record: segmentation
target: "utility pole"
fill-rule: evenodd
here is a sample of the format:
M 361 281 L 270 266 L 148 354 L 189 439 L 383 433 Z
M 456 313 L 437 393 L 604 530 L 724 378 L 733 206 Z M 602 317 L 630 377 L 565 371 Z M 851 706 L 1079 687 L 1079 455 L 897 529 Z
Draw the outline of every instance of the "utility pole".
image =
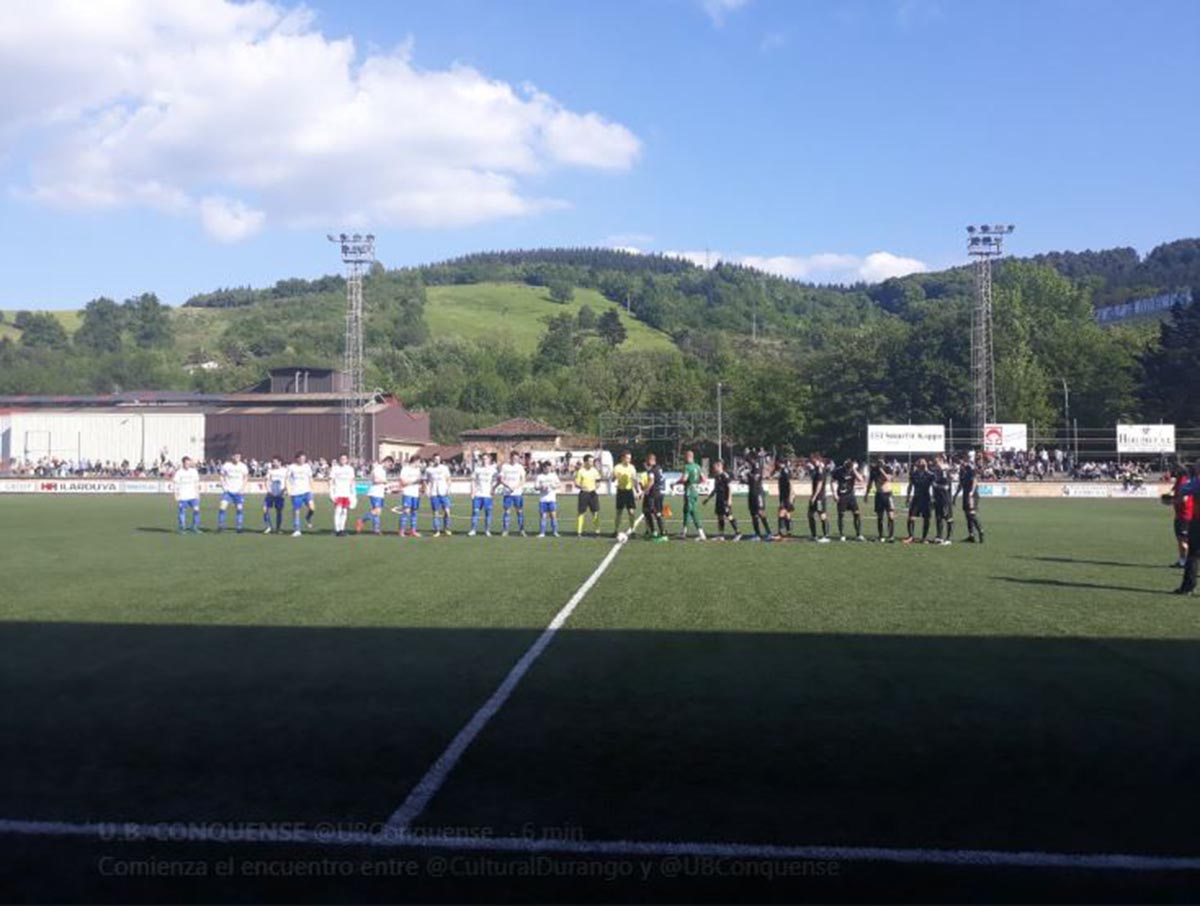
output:
M 366 401 L 363 351 L 364 343 L 363 298 L 362 284 L 364 272 L 374 260 L 374 235 L 348 234 L 343 233 L 336 236 L 327 233 L 327 239 L 340 246 L 341 257 L 346 269 L 347 299 L 344 354 L 342 373 L 342 408 L 341 431 L 345 451 L 355 464 L 364 458 L 365 430 L 364 405 Z

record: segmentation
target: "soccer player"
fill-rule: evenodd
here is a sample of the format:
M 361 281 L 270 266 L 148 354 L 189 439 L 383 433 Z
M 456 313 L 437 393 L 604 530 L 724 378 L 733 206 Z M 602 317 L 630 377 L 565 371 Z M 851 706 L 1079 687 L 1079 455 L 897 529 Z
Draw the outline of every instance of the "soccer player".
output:
M 954 480 L 951 468 L 945 456 L 938 453 L 933 469 L 933 497 L 937 534 L 935 543 L 945 545 L 952 544 L 951 536 L 953 528 L 953 498 L 952 491 Z
M 402 466 L 400 476 L 401 510 L 399 532 L 400 536 L 420 537 L 418 530 L 418 519 L 420 498 L 424 476 L 421 459 L 415 453 L 410 456 L 408 463 Z
M 433 516 L 433 537 L 451 537 L 450 508 L 450 491 L 451 475 L 449 467 L 441 462 L 440 455 L 435 453 L 425 471 L 425 482 Z
M 903 544 L 911 544 L 916 540 L 914 536 L 915 521 L 918 516 L 922 518 L 922 544 L 927 542 L 930 525 L 931 499 L 934 477 L 927 467 L 927 462 L 923 457 L 916 461 L 915 467 L 909 477 L 907 496 L 907 537 L 903 540 Z
M 681 540 L 686 540 L 689 521 L 694 525 L 697 531 L 697 540 L 702 541 L 707 540 L 699 518 L 699 489 L 703 478 L 701 468 L 695 461 L 694 451 L 688 449 L 685 453 L 685 462 L 680 480 L 676 482 L 676 487 L 683 487 L 685 494 L 684 498 L 682 524 L 680 536 Z
M 311 530 L 315 507 L 312 491 L 313 470 L 304 452 L 300 451 L 296 454 L 294 462 L 287 468 L 286 485 L 292 503 L 293 521 L 293 537 L 300 537 L 302 533 L 300 526 L 300 511 L 304 508 L 306 528 Z
M 875 494 L 875 512 L 877 521 L 878 539 L 881 542 L 893 543 L 895 539 L 895 509 L 892 485 L 892 474 L 881 457 L 870 466 L 866 492 L 864 496 L 864 506 L 873 490 Z M 887 525 L 887 533 L 885 537 L 884 530 L 885 517 Z
M 756 541 L 772 541 L 772 535 L 766 514 L 766 496 L 764 463 L 760 457 L 751 457 L 743 470 L 742 477 L 747 486 L 748 494 L 747 501 Z
M 814 453 L 810 456 L 807 470 L 810 481 L 810 496 L 807 509 L 807 517 L 812 539 L 820 543 L 829 543 L 829 527 L 826 506 L 826 500 L 829 489 L 830 475 L 832 470 L 831 463 L 823 461 L 820 453 Z M 821 526 L 821 537 L 817 535 L 817 522 L 819 518 Z
M 738 528 L 737 521 L 733 516 L 732 501 L 732 485 L 729 473 L 725 470 L 723 460 L 716 460 L 713 464 L 713 488 L 703 502 L 706 504 L 715 497 L 716 501 L 714 509 L 720 534 L 716 540 L 726 541 L 725 527 L 727 520 L 733 531 L 733 541 L 741 541 L 741 534 Z
M 638 479 L 636 467 L 632 463 L 631 451 L 626 450 L 621 453 L 620 461 L 613 468 L 614 482 L 616 486 L 616 510 L 614 530 L 614 537 L 619 535 L 622 515 L 627 514 L 630 534 L 634 531 L 636 523 L 636 502 Z
M 855 489 L 860 478 L 856 462 L 847 458 L 843 464 L 833 471 L 832 475 L 837 501 L 838 532 L 841 541 L 845 542 L 844 519 L 847 512 L 852 514 L 856 541 L 865 541 L 862 531 L 862 521 Z
M 498 472 L 495 453 L 483 455 L 472 471 L 472 507 L 471 526 L 467 536 L 474 537 L 477 533 L 479 517 L 483 514 L 484 533 L 487 538 L 491 536 L 490 528 L 493 508 L 493 495 L 498 478 Z
M 649 453 L 646 458 L 645 469 L 642 477 L 643 497 L 643 512 L 647 525 L 646 540 L 664 541 L 668 540 L 663 519 L 663 499 L 665 491 L 665 479 L 662 468 L 658 465 L 655 453 Z
M 961 460 L 958 476 L 958 485 L 954 492 L 954 496 L 951 501 L 951 512 L 953 505 L 953 500 L 961 493 L 963 510 L 967 525 L 968 533 L 965 543 L 984 543 L 984 536 L 981 524 L 978 518 L 979 494 L 977 483 L 977 471 L 969 457 L 965 457 Z
M 333 505 L 334 537 L 344 537 L 349 512 L 356 507 L 356 476 L 354 468 L 349 462 L 349 456 L 344 453 L 339 456 L 337 463 L 330 468 L 329 477 L 329 492 Z
M 1193 497 L 1182 493 L 1181 489 L 1188 483 L 1190 477 L 1187 468 L 1179 467 L 1173 473 L 1173 487 L 1170 495 L 1174 514 L 1173 528 L 1178 548 L 1178 559 L 1173 565 L 1177 568 L 1185 568 L 1189 553 L 1189 532 L 1192 521 L 1197 518 Z
M 552 469 L 550 461 L 542 461 L 540 471 L 535 480 L 535 489 L 539 496 L 539 511 L 540 529 L 538 538 L 546 538 L 548 527 L 555 537 L 559 537 L 557 514 L 557 495 L 560 485 L 560 481 L 557 475 Z
M 245 488 L 249 473 L 248 466 L 243 462 L 241 453 L 233 453 L 230 459 L 223 463 L 220 469 L 220 478 L 222 490 L 222 498 L 218 506 L 217 531 L 222 532 L 225 526 L 227 509 L 230 504 L 234 504 L 236 532 L 241 533 L 244 527 L 244 506 Z
M 598 486 L 601 476 L 599 471 L 593 466 L 593 457 L 589 453 L 583 457 L 582 464 L 575 474 L 573 479 L 578 491 L 577 536 L 582 538 L 585 516 L 590 511 L 593 531 L 593 535 L 599 535 L 599 507 Z
M 188 531 L 186 515 L 191 510 L 191 522 L 190 531 L 197 534 L 201 532 L 200 524 L 201 516 L 199 493 L 200 485 L 200 476 L 190 457 L 183 456 L 180 467 L 173 473 L 174 495 L 177 505 L 178 532 L 182 534 Z
M 266 495 L 264 499 L 263 510 L 264 534 L 270 534 L 272 530 L 271 523 L 271 514 L 273 509 L 275 517 L 274 532 L 281 533 L 287 477 L 287 469 L 283 467 L 281 457 L 275 454 L 272 458 L 267 474 Z
M 776 470 L 776 477 L 778 485 L 779 504 L 778 511 L 778 527 L 779 537 L 792 537 L 792 517 L 795 507 L 795 490 L 792 479 L 791 465 L 785 455 L 780 461 Z
M 502 536 L 507 536 L 510 528 L 510 513 L 515 511 L 518 530 L 523 538 L 526 534 L 524 525 L 523 494 L 527 478 L 526 469 L 521 460 L 521 454 L 515 450 L 510 453 L 510 461 L 500 467 L 497 483 L 497 487 L 502 493 Z
M 1188 553 L 1185 563 L 1181 586 L 1173 593 L 1181 595 L 1194 595 L 1197 587 L 1197 574 L 1200 567 L 1200 518 L 1196 511 L 1196 499 L 1200 494 L 1200 460 L 1191 466 L 1187 482 L 1176 484 L 1173 494 L 1177 505 L 1181 498 L 1185 498 L 1191 502 L 1192 516 L 1188 528 Z
M 369 512 L 369 518 L 372 524 L 373 534 L 382 535 L 381 519 L 386 496 L 389 474 L 394 464 L 394 460 L 389 456 L 383 460 L 372 464 L 370 476 L 371 482 L 368 490 Z M 360 518 L 356 520 L 356 532 L 361 532 L 364 520 Z

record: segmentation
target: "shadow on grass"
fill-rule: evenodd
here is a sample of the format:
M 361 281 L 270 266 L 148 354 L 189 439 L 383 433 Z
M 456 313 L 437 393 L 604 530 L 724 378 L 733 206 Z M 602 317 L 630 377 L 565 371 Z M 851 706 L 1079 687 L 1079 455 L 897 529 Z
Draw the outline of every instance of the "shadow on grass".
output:
M 1083 582 L 1041 578 L 1026 578 L 1003 576 L 993 576 L 989 578 L 1000 581 L 1018 584 L 1054 588 L 1085 589 L 1113 591 L 1161 596 L 1172 592 L 1173 588 L 1149 589 L 1144 587 L 1122 586 L 1099 583 Z
M 1135 563 L 1123 561 L 1102 560 L 1054 556 L 1017 556 L 1012 559 L 1052 563 L 1059 563 L 1089 565 L 1106 566 L 1124 568 L 1152 569 L 1159 568 L 1170 568 L 1157 563 Z
M 466 755 L 424 817 L 433 828 L 486 828 L 497 836 L 553 827 L 594 839 L 662 839 L 1098 852 L 1196 853 L 1192 802 L 1200 798 L 1195 761 L 1200 735 L 1193 704 L 1200 696 L 1200 641 L 1182 640 L 764 634 L 571 630 L 562 632 Z M 0 817 L 78 821 L 381 822 L 386 818 L 539 634 L 539 630 L 244 627 L 0 622 L 0 687 L 5 690 L 5 731 L 0 737 Z M 248 879 L 97 876 L 97 858 L 399 858 L 403 851 L 358 852 L 260 847 L 133 846 L 109 842 L 5 839 L 9 895 L 21 900 L 396 900 L 896 899 L 898 878 L 914 898 L 1107 899 L 1146 899 L 1179 883 L 1154 876 L 1037 873 L 845 864 L 839 877 L 724 881 L 694 873 L 663 887 L 552 874 L 401 879 L 341 875 Z

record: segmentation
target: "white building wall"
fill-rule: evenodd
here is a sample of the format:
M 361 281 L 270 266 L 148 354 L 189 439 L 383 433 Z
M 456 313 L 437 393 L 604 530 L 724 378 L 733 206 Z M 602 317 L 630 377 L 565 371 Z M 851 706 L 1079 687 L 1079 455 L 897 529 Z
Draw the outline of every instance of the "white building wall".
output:
M 50 457 L 76 462 L 80 460 L 119 463 L 127 461 L 132 464 L 157 462 L 162 455 L 177 464 L 184 454 L 201 460 L 204 453 L 204 417 L 203 413 L 119 412 L 100 412 L 44 410 L 10 414 L 9 419 L 9 455 L 14 459 L 33 461 Z
M 0 415 L 0 467 L 4 467 L 10 460 L 11 417 L 6 413 Z

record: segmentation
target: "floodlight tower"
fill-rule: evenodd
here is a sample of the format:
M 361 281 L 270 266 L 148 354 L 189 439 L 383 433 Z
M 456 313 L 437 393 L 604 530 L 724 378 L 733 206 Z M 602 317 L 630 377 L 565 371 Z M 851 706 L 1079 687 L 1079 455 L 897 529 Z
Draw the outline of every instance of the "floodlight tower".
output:
M 327 233 L 327 239 L 340 246 L 341 257 L 346 269 L 347 300 L 344 355 L 342 373 L 342 408 L 341 431 L 345 451 L 355 463 L 364 458 L 365 428 L 363 408 L 365 404 L 363 296 L 362 285 L 364 271 L 374 262 L 374 235 L 342 234 L 335 236 Z
M 982 444 L 984 426 L 996 417 L 995 369 L 992 322 L 992 284 L 991 261 L 1003 253 L 1003 238 L 1014 231 L 1014 225 L 985 225 L 968 225 L 967 252 L 974 260 L 975 282 L 975 302 L 972 314 L 971 335 L 972 425 L 976 444 Z

